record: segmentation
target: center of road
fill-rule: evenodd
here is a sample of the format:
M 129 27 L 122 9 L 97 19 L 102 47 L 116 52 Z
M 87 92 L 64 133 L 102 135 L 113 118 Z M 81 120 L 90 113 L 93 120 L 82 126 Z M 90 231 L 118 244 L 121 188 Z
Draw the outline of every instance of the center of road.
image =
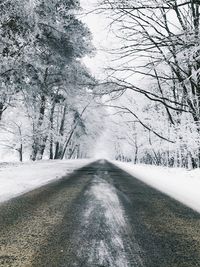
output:
M 124 211 L 117 196 L 115 188 L 106 181 L 109 172 L 106 171 L 95 176 L 85 194 L 85 198 L 86 200 L 84 210 L 83 218 L 80 229 L 84 229 L 84 231 L 80 231 L 78 235 L 78 243 L 82 240 L 89 240 L 90 245 L 88 249 L 85 245 L 81 247 L 79 253 L 79 257 L 83 258 L 86 254 L 89 249 L 88 266 L 95 262 L 99 266 L 124 267 L 128 267 L 130 266 L 127 254 L 124 247 L 125 245 L 123 239 L 124 232 L 129 228 L 126 221 Z M 94 233 L 91 235 L 91 229 L 94 229 Z

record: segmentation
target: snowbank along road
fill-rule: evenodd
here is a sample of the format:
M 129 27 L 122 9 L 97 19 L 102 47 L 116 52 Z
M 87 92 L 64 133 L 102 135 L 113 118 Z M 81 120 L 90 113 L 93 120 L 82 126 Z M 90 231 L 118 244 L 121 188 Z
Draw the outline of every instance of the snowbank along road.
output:
M 97 161 L 78 170 L 73 174 L 53 183 L 30 192 L 4 203 L 0 207 L 0 266 L 12 266 L 23 267 L 33 266 L 38 267 L 42 266 L 51 267 L 114 267 L 189 267 L 200 266 L 200 215 L 176 201 L 148 186 L 107 161 Z

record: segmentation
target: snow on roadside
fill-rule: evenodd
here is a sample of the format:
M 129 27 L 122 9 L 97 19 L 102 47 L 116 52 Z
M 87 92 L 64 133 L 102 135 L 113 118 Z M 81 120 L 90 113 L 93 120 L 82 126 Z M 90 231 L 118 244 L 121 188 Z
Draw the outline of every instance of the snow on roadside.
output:
M 80 168 L 87 164 L 91 162 L 91 160 L 80 159 L 82 160 L 65 160 L 43 161 L 37 162 L 15 163 L 0 163 L 0 203 L 14 197 L 46 184 L 60 178 L 65 175 L 72 173 L 76 169 Z
M 119 167 L 147 184 L 172 197 L 193 209 L 200 212 L 200 169 L 190 170 L 179 168 L 172 168 L 162 167 L 147 165 L 135 165 L 131 163 L 127 163 L 115 161 L 112 162 Z

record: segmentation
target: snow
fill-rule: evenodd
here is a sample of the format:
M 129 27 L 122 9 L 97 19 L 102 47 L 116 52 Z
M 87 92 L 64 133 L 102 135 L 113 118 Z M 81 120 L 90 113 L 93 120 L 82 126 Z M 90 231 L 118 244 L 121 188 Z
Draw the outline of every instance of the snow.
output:
M 98 240 L 93 240 L 92 245 L 90 249 L 90 256 L 89 261 L 90 263 L 95 262 L 97 259 L 99 266 L 104 266 L 104 264 L 109 262 L 109 266 L 114 267 L 126 267 L 130 266 L 129 262 L 126 255 L 125 250 L 124 243 L 121 235 L 127 227 L 124 211 L 117 196 L 116 189 L 104 179 L 103 179 L 97 175 L 95 175 L 90 188 L 86 193 L 92 200 L 86 210 L 84 216 L 85 219 L 84 222 L 86 224 L 93 219 L 91 217 L 95 210 L 97 210 L 100 205 L 103 211 L 104 209 L 104 214 L 98 211 L 99 221 L 102 215 L 104 218 L 104 222 L 107 226 L 106 231 L 110 233 L 111 238 L 108 238 L 108 242 L 104 237 L 99 243 Z M 115 257 L 113 257 L 112 253 L 113 249 L 115 252 Z M 108 172 L 105 171 L 104 175 L 107 176 Z
M 123 267 L 136 266 L 144 266 L 140 254 L 142 250 L 139 246 L 133 231 L 130 239 L 130 231 L 131 227 L 123 205 L 120 200 L 117 190 L 113 184 L 109 182 L 110 174 L 102 165 L 97 171 L 92 180 L 85 194 L 86 199 L 84 212 L 82 218 L 83 217 L 81 231 L 79 238 L 87 241 L 88 235 L 87 231 L 91 232 L 91 229 L 97 229 L 96 235 L 89 235 L 90 240 L 89 251 L 89 257 L 86 266 L 93 266 L 94 261 L 97 266 Z M 80 255 L 86 255 L 86 251 L 83 247 Z M 104 161 L 102 160 L 98 162 L 103 165 Z M 130 255 L 132 255 L 132 260 L 130 263 Z M 85 234 L 83 230 L 83 229 L 85 229 Z
M 200 213 L 200 169 L 191 170 L 187 170 L 182 168 L 172 168 L 162 167 L 147 165 L 135 165 L 131 163 L 128 163 L 113 161 L 113 163 L 130 174 L 134 176 L 140 180 L 166 194 Z
M 116 227 L 116 224 L 122 226 L 126 225 L 125 224 L 124 213 L 120 203 L 114 187 L 105 180 L 98 177 L 94 177 L 93 184 L 89 193 L 89 194 L 93 195 L 98 202 L 104 207 L 105 211 L 105 215 L 106 219 L 110 222 L 108 223 L 112 225 L 114 224 Z
M 81 167 L 91 162 L 93 160 L 66 160 L 62 161 L 60 160 L 50 161 L 46 161 L 19 163 L 0 163 L 0 203 L 14 197 L 61 178 L 63 176 L 71 173 L 76 169 Z M 125 163 L 117 161 L 113 161 L 113 163 L 129 173 L 147 184 L 172 197 L 200 213 L 200 169 L 190 170 L 179 168 L 170 168 L 147 165 L 135 165 L 131 163 Z M 110 188 L 105 187 L 104 183 L 98 185 L 99 194 L 95 187 L 93 188 L 96 198 L 101 198 L 102 203 L 105 203 L 105 200 L 113 196 Z M 117 214 L 120 214 L 119 209 Z
M 61 178 L 61 177 L 71 173 L 76 169 L 80 168 L 87 164 L 91 162 L 91 160 L 80 159 L 82 160 L 65 160 L 43 161 L 37 162 L 15 163 L 16 162 L 10 163 L 0 163 L 0 202 L 2 202 L 34 189 L 41 186 Z

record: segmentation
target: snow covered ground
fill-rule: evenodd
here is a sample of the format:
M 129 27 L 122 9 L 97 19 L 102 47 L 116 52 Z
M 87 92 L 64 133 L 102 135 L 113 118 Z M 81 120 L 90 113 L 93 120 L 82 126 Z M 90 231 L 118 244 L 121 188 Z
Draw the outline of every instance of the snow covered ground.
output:
M 72 172 L 76 169 L 80 168 L 94 160 L 66 160 L 64 161 L 58 160 L 56 161 L 43 161 L 37 162 L 15 163 L 0 163 L 0 203 L 14 197 L 46 184 L 54 180 L 59 179 L 63 176 Z M 199 212 L 200 212 L 200 169 L 192 170 L 187 170 L 179 168 L 168 168 L 146 165 L 134 165 L 130 163 L 126 163 L 115 161 L 113 163 L 129 173 L 149 185 L 165 193 L 181 202 Z
M 200 212 L 200 169 L 190 170 L 179 168 L 169 168 L 161 167 L 146 165 L 134 165 L 131 163 L 125 163 L 121 162 L 113 161 L 114 164 L 147 184 L 163 192 L 186 205 L 199 212 Z
M 91 160 L 56 160 L 54 161 L 27 162 L 25 163 L 0 163 L 0 202 L 5 201 L 11 198 L 46 184 L 54 180 L 58 179 L 67 174 L 72 173 L 76 169 L 80 168 L 87 164 L 91 162 Z

